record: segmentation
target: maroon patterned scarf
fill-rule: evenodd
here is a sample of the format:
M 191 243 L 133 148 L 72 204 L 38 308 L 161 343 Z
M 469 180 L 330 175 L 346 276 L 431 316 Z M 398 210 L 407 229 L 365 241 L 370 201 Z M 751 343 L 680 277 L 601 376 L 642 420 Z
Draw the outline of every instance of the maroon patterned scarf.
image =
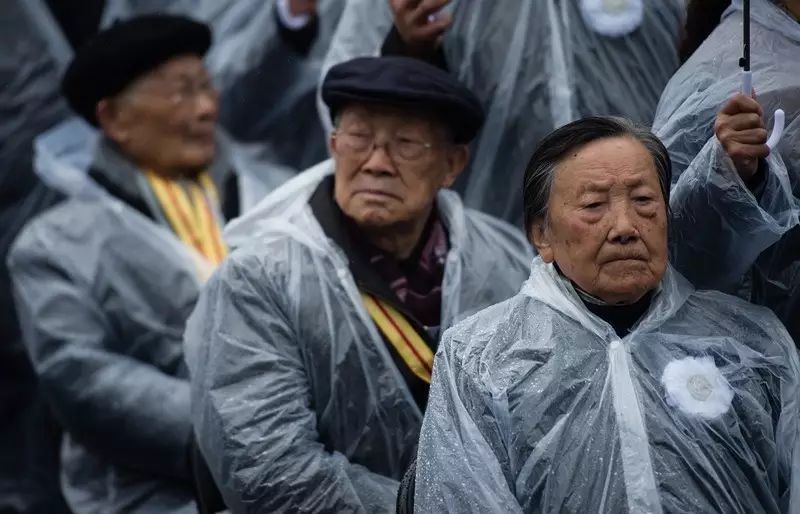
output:
M 408 258 L 401 261 L 368 244 L 367 256 L 370 264 L 388 284 L 403 304 L 425 327 L 434 340 L 438 339 L 441 314 L 442 285 L 445 263 L 449 247 L 447 232 L 434 209 L 416 248 Z

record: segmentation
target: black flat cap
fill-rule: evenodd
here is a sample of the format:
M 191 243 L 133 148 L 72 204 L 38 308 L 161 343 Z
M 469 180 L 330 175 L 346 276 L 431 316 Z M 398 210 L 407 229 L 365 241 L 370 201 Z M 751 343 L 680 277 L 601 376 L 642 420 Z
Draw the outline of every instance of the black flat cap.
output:
M 79 48 L 64 75 L 61 86 L 62 92 L 73 110 L 96 127 L 96 105 L 101 99 L 115 95 L 136 79 L 174 57 L 189 54 L 204 56 L 211 44 L 212 36 L 208 26 L 185 17 L 159 14 L 142 16 L 116 23 L 111 27 L 98 33 Z
M 330 110 L 331 117 L 335 118 L 340 109 L 351 103 L 369 103 L 395 105 L 433 113 L 450 127 L 457 143 L 468 143 L 475 137 L 483 124 L 484 114 L 478 99 L 470 90 L 445 71 L 418 59 L 391 56 L 393 57 L 363 57 L 340 63 L 329 70 L 322 84 L 322 98 Z

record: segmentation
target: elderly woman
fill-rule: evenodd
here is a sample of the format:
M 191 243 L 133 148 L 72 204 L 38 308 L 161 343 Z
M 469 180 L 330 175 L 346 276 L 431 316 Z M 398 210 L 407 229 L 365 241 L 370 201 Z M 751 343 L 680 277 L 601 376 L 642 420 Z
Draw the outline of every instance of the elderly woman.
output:
M 649 132 L 615 118 L 589 118 L 566 125 L 543 140 L 526 170 L 524 195 L 527 232 L 539 253 L 528 280 L 516 297 L 485 310 L 446 332 L 437 354 L 428 408 L 422 430 L 416 474 L 416 512 L 800 512 L 798 394 L 800 367 L 790 336 L 771 312 L 717 292 L 697 291 L 668 265 L 667 238 L 670 161 L 663 145 Z

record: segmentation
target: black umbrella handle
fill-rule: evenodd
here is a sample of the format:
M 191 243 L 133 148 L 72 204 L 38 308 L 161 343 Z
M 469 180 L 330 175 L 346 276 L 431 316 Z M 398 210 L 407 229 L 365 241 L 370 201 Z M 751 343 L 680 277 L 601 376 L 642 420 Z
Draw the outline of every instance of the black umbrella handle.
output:
M 750 0 L 743 0 L 742 21 L 743 19 L 743 54 L 739 61 L 739 66 L 743 69 L 742 80 L 742 93 L 748 96 L 752 95 L 752 77 L 751 72 L 750 43 Z
M 742 69 L 742 93 L 748 96 L 752 96 L 753 91 L 752 84 L 752 74 L 750 66 L 750 0 L 742 0 L 743 6 L 743 54 L 740 59 L 739 64 Z M 774 112 L 773 125 L 771 133 L 766 143 L 770 150 L 774 149 L 777 145 L 782 137 L 785 125 L 785 114 L 782 109 L 778 109 Z
M 743 0 L 743 9 L 742 13 L 743 19 L 743 55 L 740 59 L 740 67 L 742 67 L 744 71 L 750 71 L 750 0 Z

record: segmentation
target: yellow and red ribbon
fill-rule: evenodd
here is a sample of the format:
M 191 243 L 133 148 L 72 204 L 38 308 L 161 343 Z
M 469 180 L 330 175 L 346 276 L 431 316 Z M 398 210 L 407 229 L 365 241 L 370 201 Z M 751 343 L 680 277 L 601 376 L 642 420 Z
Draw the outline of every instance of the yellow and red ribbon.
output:
M 176 181 L 148 172 L 146 177 L 168 221 L 179 239 L 202 255 L 213 265 L 219 264 L 227 255 L 228 250 L 222 238 L 220 226 L 213 212 L 212 205 L 218 205 L 219 199 L 214 185 L 206 172 L 200 174 L 197 181 L 186 181 L 183 186 Z
M 400 312 L 371 294 L 362 292 L 362 298 L 364 305 L 373 321 L 407 366 L 415 375 L 429 384 L 430 383 L 434 358 L 434 354 L 424 340 Z

